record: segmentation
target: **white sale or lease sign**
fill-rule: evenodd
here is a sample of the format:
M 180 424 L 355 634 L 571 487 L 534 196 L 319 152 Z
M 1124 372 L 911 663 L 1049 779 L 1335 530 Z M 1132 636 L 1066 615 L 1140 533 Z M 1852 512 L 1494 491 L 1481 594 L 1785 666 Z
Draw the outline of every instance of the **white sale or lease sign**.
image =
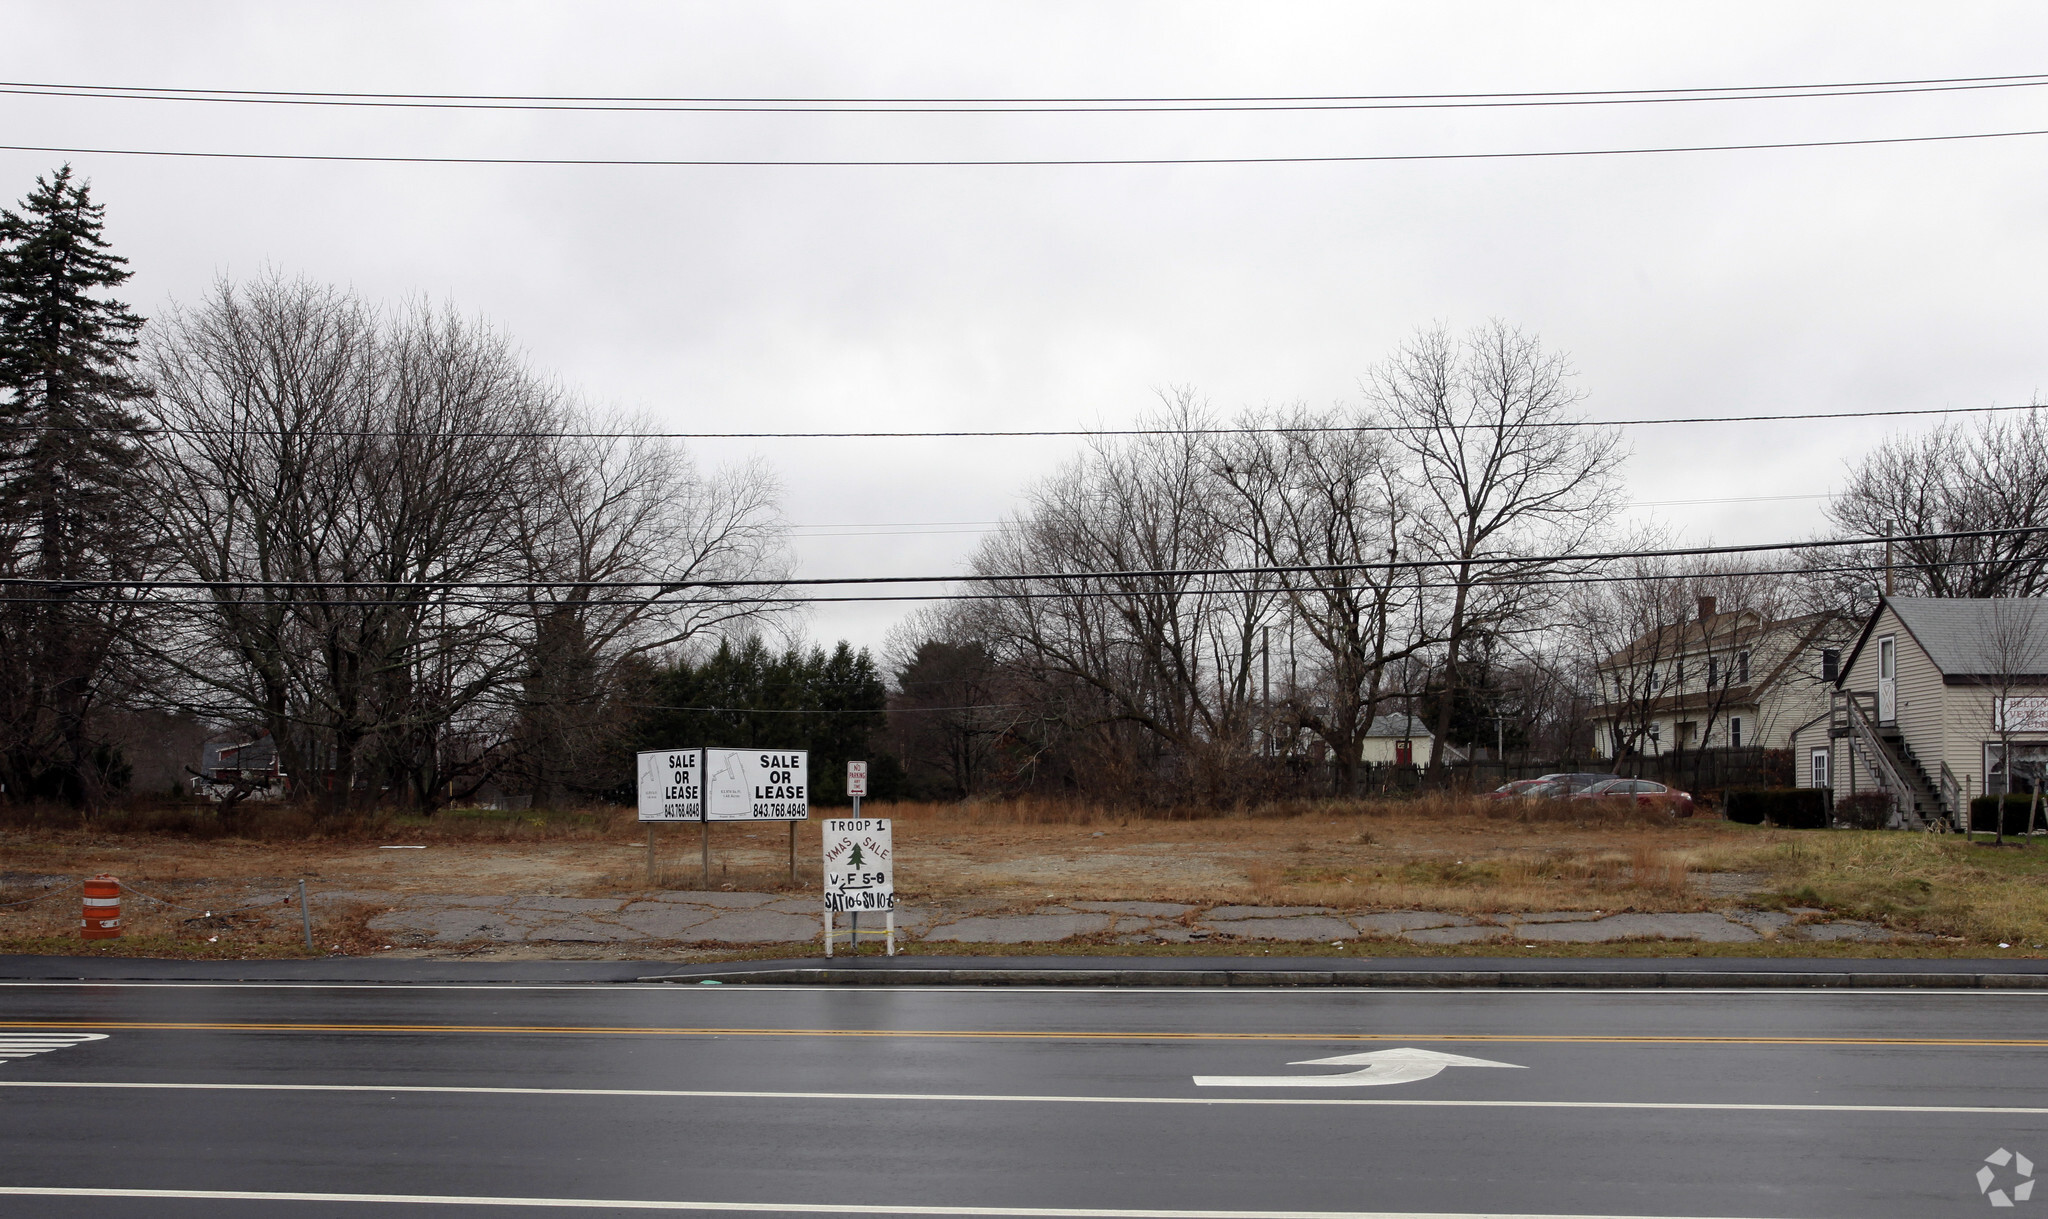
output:
M 806 820 L 808 816 L 808 751 L 799 750 L 744 749 L 706 749 L 704 789 L 708 821 Z
M 638 753 L 637 757 L 638 793 L 638 821 L 698 821 L 702 814 L 702 751 L 690 749 Z
M 897 905 L 893 887 L 893 839 L 891 822 L 887 819 L 843 818 L 825 820 L 823 839 L 824 900 L 826 910 L 837 912 L 890 911 Z

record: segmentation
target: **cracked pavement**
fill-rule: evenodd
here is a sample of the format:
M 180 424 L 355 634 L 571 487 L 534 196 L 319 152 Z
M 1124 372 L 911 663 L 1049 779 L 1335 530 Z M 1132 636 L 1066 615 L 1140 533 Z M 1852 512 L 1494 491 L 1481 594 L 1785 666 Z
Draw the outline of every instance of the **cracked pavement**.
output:
M 1370 911 L 1300 906 L 1193 905 L 1143 901 L 1069 901 L 1021 911 L 946 903 L 898 909 L 895 922 L 900 939 L 939 943 L 1026 944 L 1084 940 L 1095 943 L 1142 944 L 1245 941 L 1338 943 L 1365 938 L 1395 939 L 1417 944 L 1606 942 L 1631 938 L 1727 943 L 1765 940 L 1899 942 L 1928 938 L 1852 920 L 1826 920 L 1826 911 L 1807 908 L 1779 911 L 1751 909 L 1682 913 L 1610 913 L 1598 910 L 1465 915 L 1416 910 Z M 390 907 L 367 923 L 396 947 L 425 948 L 488 943 L 769 945 L 817 942 L 823 934 L 818 896 L 712 891 L 672 891 L 618 898 L 440 896 L 354 890 L 322 896 Z

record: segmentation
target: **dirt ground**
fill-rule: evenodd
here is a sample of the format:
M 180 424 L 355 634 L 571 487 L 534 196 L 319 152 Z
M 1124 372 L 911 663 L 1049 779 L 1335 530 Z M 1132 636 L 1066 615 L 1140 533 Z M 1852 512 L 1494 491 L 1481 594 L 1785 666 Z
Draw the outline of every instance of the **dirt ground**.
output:
M 1067 900 L 1319 906 L 1350 910 L 1678 912 L 1746 905 L 1815 907 L 1965 944 L 2008 942 L 2017 951 L 2048 940 L 2048 844 L 2000 852 L 1926 834 L 1780 830 L 1619 810 L 1581 810 L 1439 799 L 1412 802 L 1301 804 L 1272 815 L 1160 820 L 1087 806 L 1029 803 L 867 805 L 865 814 L 894 818 L 901 900 L 1006 912 Z M 203 953 L 303 951 L 293 896 L 304 878 L 321 918 L 318 951 L 380 951 L 365 921 L 388 908 L 387 894 L 596 897 L 703 887 L 697 826 L 657 826 L 654 882 L 644 830 L 625 810 L 565 827 L 538 817 L 528 823 L 398 822 L 347 838 L 286 841 L 114 831 L 89 827 L 0 829 L 0 904 L 0 945 L 0 951 L 76 951 L 76 879 L 100 873 L 118 875 L 134 894 L 125 910 L 131 947 L 155 943 Z M 710 889 L 803 892 L 817 885 L 818 823 L 798 826 L 799 881 L 790 885 L 785 825 L 713 825 Z

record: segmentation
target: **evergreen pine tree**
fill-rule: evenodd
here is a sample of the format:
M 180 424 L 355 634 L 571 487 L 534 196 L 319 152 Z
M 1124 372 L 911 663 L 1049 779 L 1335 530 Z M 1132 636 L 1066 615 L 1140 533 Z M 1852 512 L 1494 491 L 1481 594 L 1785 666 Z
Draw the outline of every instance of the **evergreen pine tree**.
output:
M 102 589 L 79 589 L 77 581 L 135 578 L 144 567 L 147 544 L 138 500 L 143 422 L 127 405 L 150 392 L 129 370 L 143 320 L 106 294 L 131 276 L 103 236 L 103 211 L 67 165 L 38 181 L 18 212 L 0 208 L 0 540 L 0 571 L 37 580 L 34 597 L 1 607 L 0 622 L 0 771 L 9 797 L 97 801 L 117 763 L 96 734 L 94 720 L 119 650 L 133 642 L 133 605 Z

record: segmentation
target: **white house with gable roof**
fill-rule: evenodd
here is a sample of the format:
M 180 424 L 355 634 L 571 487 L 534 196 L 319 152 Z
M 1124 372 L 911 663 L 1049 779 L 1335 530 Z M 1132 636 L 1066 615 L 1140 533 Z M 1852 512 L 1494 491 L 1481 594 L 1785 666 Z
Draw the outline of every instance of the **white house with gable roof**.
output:
M 1841 665 L 1827 713 L 1795 729 L 1792 741 L 1801 786 L 1830 787 L 1838 798 L 1860 791 L 1891 792 L 1902 824 L 1925 824 L 1938 818 L 1965 825 L 1969 800 L 1978 794 L 2029 791 L 2048 769 L 2048 599 L 1983 599 L 1883 597 Z

